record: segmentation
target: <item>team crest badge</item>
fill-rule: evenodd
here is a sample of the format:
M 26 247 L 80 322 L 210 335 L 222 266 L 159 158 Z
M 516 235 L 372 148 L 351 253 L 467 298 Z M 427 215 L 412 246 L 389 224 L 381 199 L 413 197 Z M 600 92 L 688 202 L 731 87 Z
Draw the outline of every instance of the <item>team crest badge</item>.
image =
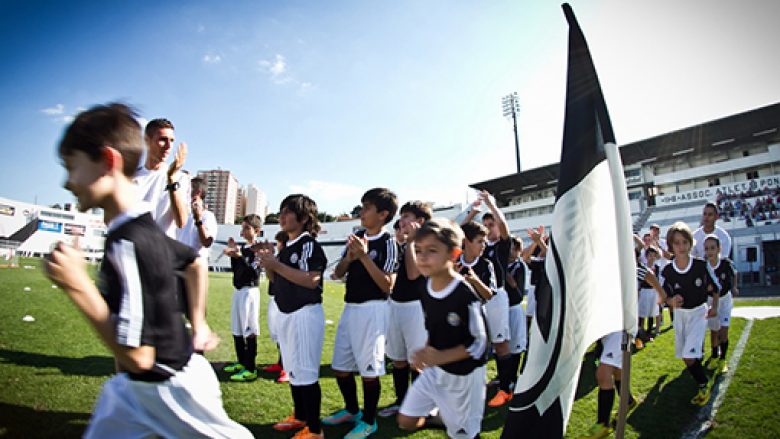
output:
M 703 282 L 701 278 L 697 278 L 695 281 L 696 288 L 697 287 L 701 287 Z
M 680 283 L 675 283 L 674 288 L 675 289 L 679 289 L 682 287 L 678 284 Z
M 376 250 L 371 250 L 369 253 L 369 257 L 373 260 L 375 260 L 377 258 L 377 254 Z
M 454 312 L 450 312 L 447 316 L 447 322 L 452 326 L 457 326 L 460 324 L 461 320 L 458 314 Z
M 293 253 L 290 257 L 290 261 L 292 264 L 296 264 L 298 261 L 298 255 L 295 253 Z

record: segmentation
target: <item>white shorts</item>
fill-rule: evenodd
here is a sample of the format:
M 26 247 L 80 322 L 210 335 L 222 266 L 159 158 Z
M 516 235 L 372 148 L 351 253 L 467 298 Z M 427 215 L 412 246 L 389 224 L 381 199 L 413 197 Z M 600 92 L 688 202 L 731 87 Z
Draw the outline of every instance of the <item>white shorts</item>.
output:
M 721 329 L 721 327 L 729 327 L 733 304 L 732 294 L 730 293 L 725 296 L 719 298 L 718 308 L 716 317 L 707 319 L 707 325 L 710 331 L 715 331 Z M 708 306 L 711 306 L 712 299 L 708 297 Z
M 706 331 L 706 320 L 707 304 L 702 304 L 694 309 L 674 308 L 674 319 L 673 323 L 675 334 L 675 354 L 676 358 L 687 359 L 698 359 L 703 357 L 703 344 Z
M 137 438 L 144 437 L 253 438 L 252 434 L 240 424 L 230 419 L 223 407 L 219 383 L 211 366 L 203 356 L 194 354 L 183 369 L 165 382 L 148 382 L 131 380 L 125 373 L 119 373 L 105 383 L 98 398 L 92 417 L 83 438 Z
M 522 304 L 518 304 L 509 307 L 509 318 L 510 340 L 509 339 L 510 351 L 513 354 L 518 354 L 526 350 L 527 346 L 527 325 L 525 315 Z
M 526 304 L 525 313 L 527 317 L 531 317 L 535 316 L 536 305 L 535 292 L 535 285 L 529 285 L 526 297 Z
M 357 372 L 364 377 L 377 377 L 385 374 L 385 357 L 386 325 L 388 306 L 386 300 L 373 300 L 362 303 L 346 303 L 341 315 L 337 330 L 332 361 L 332 369 L 345 372 Z
M 278 336 L 277 325 L 278 317 L 280 313 L 274 297 L 270 297 L 267 309 L 267 324 L 269 331 L 270 337 L 275 343 L 279 342 Z
M 659 316 L 658 298 L 658 294 L 654 289 L 650 288 L 651 289 L 643 289 L 639 290 L 638 305 L 638 318 L 649 318 Z
M 504 289 L 501 288 L 496 291 L 494 296 L 484 304 L 484 308 L 486 316 L 487 326 L 489 336 L 492 343 L 501 343 L 508 340 L 510 336 L 509 327 L 509 302 L 508 295 Z
M 427 332 L 424 325 L 424 316 L 422 306 L 419 300 L 408 302 L 397 302 L 391 299 L 388 301 L 388 324 L 386 336 L 387 340 L 386 351 L 387 356 L 392 360 L 399 361 L 409 361 L 414 352 L 425 347 L 427 340 Z
M 319 378 L 319 371 L 324 339 L 325 321 L 323 309 L 321 304 L 311 304 L 291 313 L 278 312 L 276 326 L 282 358 L 282 362 L 292 385 L 302 386 L 316 383 Z
M 623 331 L 617 331 L 606 335 L 601 340 L 603 350 L 599 360 L 600 363 L 609 365 L 619 369 L 622 369 L 622 354 L 621 347 Z
M 241 336 L 245 337 L 259 334 L 259 307 L 260 299 L 258 287 L 245 287 L 234 291 L 231 309 L 231 331 L 234 336 Z
M 412 384 L 401 406 L 399 413 L 411 417 L 420 417 L 427 416 L 434 408 L 438 407 L 440 415 L 446 427 L 447 435 L 452 438 L 472 439 L 481 431 L 481 424 L 484 411 L 486 392 L 485 380 L 486 376 L 486 366 L 481 366 L 467 375 L 453 375 L 438 367 L 426 368 Z

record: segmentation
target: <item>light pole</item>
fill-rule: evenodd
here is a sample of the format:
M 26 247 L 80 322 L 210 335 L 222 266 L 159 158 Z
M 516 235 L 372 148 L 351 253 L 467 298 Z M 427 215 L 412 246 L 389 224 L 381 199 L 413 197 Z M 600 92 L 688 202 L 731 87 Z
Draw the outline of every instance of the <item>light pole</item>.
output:
M 516 158 L 517 173 L 521 173 L 521 166 L 519 144 L 519 140 L 517 132 L 517 115 L 520 109 L 517 91 L 503 97 L 502 102 L 503 114 L 506 118 L 511 116 L 513 122 Z

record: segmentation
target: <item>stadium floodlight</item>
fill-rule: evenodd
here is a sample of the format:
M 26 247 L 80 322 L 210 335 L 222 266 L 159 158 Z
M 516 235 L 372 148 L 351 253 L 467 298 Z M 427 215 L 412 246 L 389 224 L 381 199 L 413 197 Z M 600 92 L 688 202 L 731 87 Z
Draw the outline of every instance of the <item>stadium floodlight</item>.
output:
M 519 144 L 519 140 L 517 130 L 517 115 L 520 109 L 517 91 L 510 94 L 503 97 L 502 102 L 503 116 L 508 118 L 511 117 L 513 122 L 516 158 L 517 174 L 521 172 L 521 166 Z

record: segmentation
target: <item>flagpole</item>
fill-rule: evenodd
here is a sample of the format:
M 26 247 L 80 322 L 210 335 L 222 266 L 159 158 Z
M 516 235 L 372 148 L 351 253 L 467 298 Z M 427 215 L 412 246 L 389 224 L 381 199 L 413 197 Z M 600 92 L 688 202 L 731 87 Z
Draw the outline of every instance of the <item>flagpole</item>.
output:
M 628 410 L 628 401 L 630 397 L 630 378 L 631 354 L 629 344 L 629 335 L 627 331 L 623 331 L 621 347 L 622 352 L 621 385 L 619 391 L 619 400 L 618 417 L 615 432 L 615 439 L 624 439 L 625 424 Z

